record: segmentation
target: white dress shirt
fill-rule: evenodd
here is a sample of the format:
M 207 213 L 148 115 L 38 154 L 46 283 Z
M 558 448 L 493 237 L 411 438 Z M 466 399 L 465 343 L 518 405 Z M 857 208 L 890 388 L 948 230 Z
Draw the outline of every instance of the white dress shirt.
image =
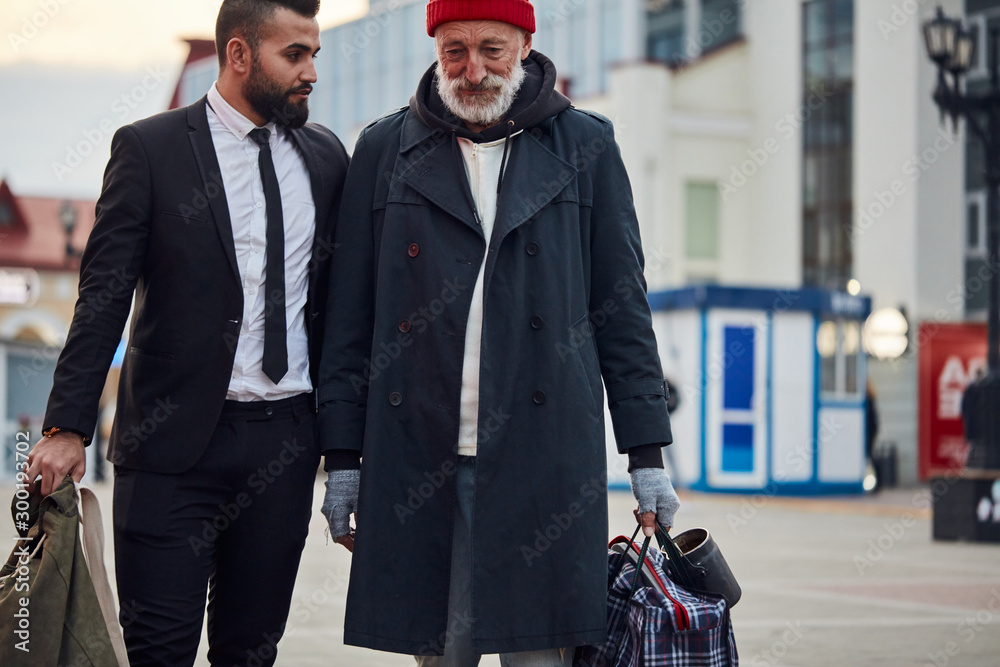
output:
M 271 132 L 269 144 L 281 193 L 285 239 L 284 243 L 288 371 L 278 384 L 273 383 L 262 371 L 265 312 L 266 202 L 258 164 L 259 146 L 247 136 L 256 126 L 224 100 L 214 83 L 208 94 L 208 121 L 222 175 L 232 225 L 236 255 L 244 297 L 243 316 L 227 399 L 241 401 L 278 400 L 311 391 L 305 312 L 308 288 L 308 266 L 312 251 L 315 229 L 315 209 L 309 174 L 301 154 L 287 130 L 270 123 L 266 126 Z

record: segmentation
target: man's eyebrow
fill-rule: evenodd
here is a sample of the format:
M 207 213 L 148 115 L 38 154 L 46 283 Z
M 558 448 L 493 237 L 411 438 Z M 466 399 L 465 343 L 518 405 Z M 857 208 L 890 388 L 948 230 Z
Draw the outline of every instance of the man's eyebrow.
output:
M 314 52 L 312 47 L 302 43 L 292 43 L 285 47 L 285 50 L 299 50 L 309 52 L 318 53 L 321 47 L 317 47 Z

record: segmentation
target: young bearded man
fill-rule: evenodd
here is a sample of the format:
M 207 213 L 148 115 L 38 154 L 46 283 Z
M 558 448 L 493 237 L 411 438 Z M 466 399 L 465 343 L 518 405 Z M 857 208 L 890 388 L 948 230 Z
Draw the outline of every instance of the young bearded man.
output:
M 313 60 L 319 50 L 318 0 L 223 0 L 215 30 L 221 72 L 206 96 L 194 104 L 125 126 L 116 133 L 91 236 L 82 259 L 79 298 L 67 341 L 58 363 L 44 423 L 45 435 L 30 453 L 28 475 L 46 495 L 68 474 L 79 480 L 85 467 L 84 446 L 95 431 L 98 400 L 135 296 L 108 457 L 115 466 L 114 511 L 115 560 L 122 624 L 131 665 L 187 666 L 194 663 L 208 599 L 208 658 L 213 665 L 273 664 L 286 619 L 298 563 L 308 529 L 314 478 L 320 455 L 315 433 L 314 396 L 332 245 L 348 158 L 338 139 L 327 129 L 308 123 L 308 98 L 317 79 Z

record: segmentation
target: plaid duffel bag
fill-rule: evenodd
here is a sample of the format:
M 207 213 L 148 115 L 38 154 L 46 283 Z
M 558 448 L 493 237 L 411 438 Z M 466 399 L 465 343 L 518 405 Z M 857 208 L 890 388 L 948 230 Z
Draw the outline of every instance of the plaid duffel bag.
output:
M 738 658 L 728 605 L 721 596 L 687 591 L 679 586 L 665 574 L 663 552 L 649 548 L 650 538 L 645 539 L 641 546 L 634 541 L 638 531 L 630 538 L 620 536 L 609 544 L 608 642 L 600 645 L 580 647 L 575 654 L 574 667 L 737 667 Z M 642 566 L 638 573 L 636 566 L 640 562 Z

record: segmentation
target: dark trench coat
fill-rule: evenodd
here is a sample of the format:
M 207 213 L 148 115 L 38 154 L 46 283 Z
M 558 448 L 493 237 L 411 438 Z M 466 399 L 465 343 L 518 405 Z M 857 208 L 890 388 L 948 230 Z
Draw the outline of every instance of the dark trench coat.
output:
M 600 642 L 605 638 L 607 512 L 603 377 L 619 449 L 671 441 L 665 391 L 642 274 L 643 259 L 630 187 L 609 120 L 571 108 L 514 137 L 485 268 L 478 454 L 476 472 L 473 548 L 473 620 L 447 618 L 464 337 L 473 290 L 487 244 L 465 192 L 468 181 L 448 133 L 432 130 L 407 109 L 388 115 L 365 129 L 357 143 L 345 188 L 345 202 L 336 239 L 319 393 L 322 448 L 362 451 L 362 479 L 345 629 L 345 643 L 401 653 L 440 654 L 451 633 L 472 630 L 476 649 L 484 653 L 523 651 Z

